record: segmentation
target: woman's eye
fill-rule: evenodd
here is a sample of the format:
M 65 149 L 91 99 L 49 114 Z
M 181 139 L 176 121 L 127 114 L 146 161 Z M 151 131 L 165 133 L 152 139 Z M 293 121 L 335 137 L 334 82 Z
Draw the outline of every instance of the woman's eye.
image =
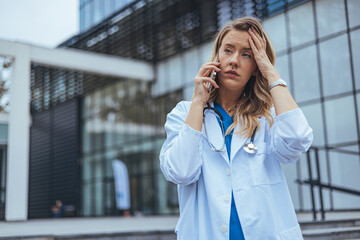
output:
M 231 53 L 231 50 L 229 49 L 225 49 L 226 54 L 227 53 Z
M 248 58 L 251 58 L 251 55 L 246 53 L 245 53 L 242 55 Z

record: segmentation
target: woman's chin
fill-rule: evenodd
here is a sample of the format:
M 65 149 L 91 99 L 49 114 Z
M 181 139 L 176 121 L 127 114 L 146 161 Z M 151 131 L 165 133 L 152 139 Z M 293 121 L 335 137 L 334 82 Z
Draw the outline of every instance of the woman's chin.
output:
M 243 89 L 246 84 L 247 83 L 245 83 L 238 79 L 228 78 L 230 79 L 223 79 L 225 80 L 221 81 L 221 85 L 220 88 L 222 87 L 228 90 L 234 91 L 238 91 L 242 89 Z

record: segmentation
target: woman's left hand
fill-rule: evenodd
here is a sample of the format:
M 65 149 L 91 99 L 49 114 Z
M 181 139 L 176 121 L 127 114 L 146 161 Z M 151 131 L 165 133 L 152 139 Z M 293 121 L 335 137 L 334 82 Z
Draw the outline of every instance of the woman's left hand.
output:
M 268 80 L 269 84 L 279 79 L 281 77 L 280 76 L 270 61 L 266 53 L 266 46 L 267 44 L 265 38 L 261 38 L 261 36 L 255 31 L 253 31 L 250 27 L 248 31 L 250 35 L 249 42 L 256 62 L 258 67 L 264 78 Z

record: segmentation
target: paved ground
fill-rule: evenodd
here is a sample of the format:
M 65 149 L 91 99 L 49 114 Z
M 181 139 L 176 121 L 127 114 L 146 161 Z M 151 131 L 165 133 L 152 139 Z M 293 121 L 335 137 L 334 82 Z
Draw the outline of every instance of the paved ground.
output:
M 179 216 L 151 216 L 147 217 L 109 217 L 87 218 L 74 218 L 52 219 L 31 220 L 20 222 L 0 222 L 0 237 L 29 236 L 58 236 L 71 235 L 94 234 L 110 234 L 119 233 L 138 232 L 161 231 L 174 231 L 178 217 Z M 360 212 L 353 211 L 351 212 L 332 212 L 326 214 L 326 220 L 355 219 L 360 219 Z M 308 213 L 298 213 L 297 215 L 300 222 L 305 222 L 312 221 L 312 212 Z M 320 215 L 318 215 L 318 219 L 320 220 Z
M 174 231 L 178 217 L 176 216 L 153 216 L 151 217 L 121 217 L 87 218 L 73 218 L 53 219 L 31 220 L 24 222 L 0 222 L 0 237 L 23 236 L 56 235 L 54 236 L 69 235 L 94 234 L 106 234 L 126 232 L 136 232 L 159 231 Z

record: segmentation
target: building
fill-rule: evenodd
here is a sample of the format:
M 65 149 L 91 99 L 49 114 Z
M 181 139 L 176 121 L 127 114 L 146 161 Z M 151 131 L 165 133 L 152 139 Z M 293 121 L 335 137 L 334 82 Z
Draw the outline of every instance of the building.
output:
M 182 99 L 190 100 L 193 89 L 193 79 L 199 68 L 209 57 L 212 39 L 217 30 L 229 20 L 246 15 L 256 16 L 262 20 L 277 53 L 276 67 L 281 75 L 289 84 L 289 88 L 314 130 L 314 142 L 310 151 L 295 165 L 283 166 L 296 210 L 306 211 L 312 208 L 330 210 L 359 209 L 360 173 L 360 112 L 359 108 L 360 92 L 360 56 L 360 18 L 358 14 L 360 3 L 355 0 L 279 0 L 237 1 L 141 0 L 117 3 L 120 9 L 112 11 L 107 1 L 80 1 L 80 16 L 83 32 L 60 45 L 59 48 L 71 48 L 141 60 L 153 63 L 155 70 L 155 79 L 150 82 L 92 74 L 87 72 L 48 67 L 42 64 L 33 64 L 31 68 L 31 102 L 30 153 L 28 218 L 51 218 L 50 206 L 59 198 L 68 206 L 72 206 L 77 216 L 106 216 L 119 214 L 115 207 L 114 184 L 111 162 L 115 159 L 121 160 L 127 165 L 130 179 L 132 214 L 143 214 L 150 215 L 178 213 L 176 186 L 165 181 L 159 168 L 158 154 L 166 136 L 163 127 L 167 113 Z M 109 9 L 96 14 L 94 9 Z M 318 159 L 320 168 L 315 168 Z
M 99 23 L 107 17 L 123 8 L 126 8 L 128 4 L 134 2 L 134 0 L 110 0 L 105 1 L 97 0 L 79 0 L 79 10 L 80 16 L 79 20 L 80 26 L 80 32 L 84 32 L 93 26 Z

